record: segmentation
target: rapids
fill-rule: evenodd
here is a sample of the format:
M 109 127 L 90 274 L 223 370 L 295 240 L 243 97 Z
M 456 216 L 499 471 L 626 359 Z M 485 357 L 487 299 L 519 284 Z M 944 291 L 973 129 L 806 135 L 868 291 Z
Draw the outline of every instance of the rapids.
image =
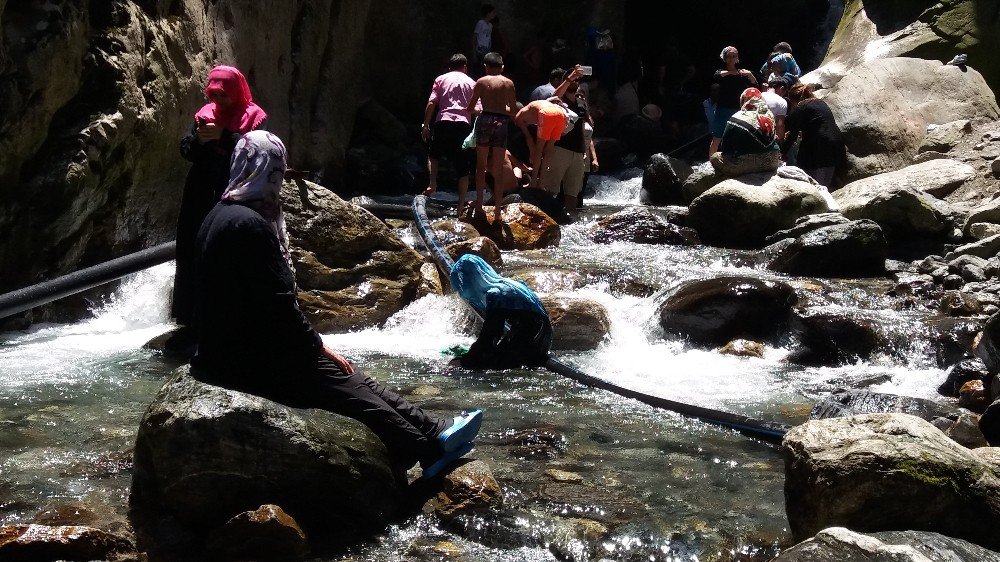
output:
M 324 335 L 325 342 L 366 367 L 371 374 L 441 416 L 474 406 L 487 410 L 476 457 L 489 459 L 506 495 L 504 509 L 488 516 L 466 517 L 444 526 L 428 515 L 416 515 L 349 553 L 357 560 L 436 559 L 459 551 L 468 560 L 766 560 L 790 540 L 783 507 L 783 460 L 775 447 L 580 385 L 544 370 L 475 373 L 447 367 L 450 346 L 471 344 L 476 322 L 456 296 L 427 296 L 394 315 L 383 328 Z M 753 265 L 747 253 L 722 249 L 592 243 L 586 234 L 595 219 L 637 202 L 640 178 L 633 174 L 621 178 L 593 177 L 594 192 L 577 223 L 563 229 L 563 243 L 555 249 L 505 254 L 504 274 L 541 270 L 551 273 L 549 290 L 589 298 L 606 306 L 612 322 L 609 338 L 595 351 L 559 354 L 559 358 L 589 373 L 649 394 L 791 424 L 803 422 L 814 400 L 835 388 L 863 386 L 885 392 L 932 398 L 945 373 L 935 363 L 923 322 L 925 313 L 893 310 L 886 280 L 812 280 L 776 275 Z M 0 523 L 24 522 L 43 510 L 62 505 L 85 506 L 97 519 L 118 519 L 127 513 L 132 448 L 139 418 L 174 364 L 140 348 L 143 343 L 169 328 L 167 309 L 174 266 L 166 264 L 129 277 L 105 303 L 94 304 L 94 318 L 69 325 L 44 325 L 0 337 Z M 793 283 L 811 306 L 861 312 L 876 319 L 893 341 L 892 350 L 869 361 L 839 367 L 805 368 L 787 363 L 788 345 L 770 346 L 762 358 L 740 358 L 692 348 L 661 333 L 655 320 L 656 303 L 685 280 L 735 273 L 777 278 Z M 399 232 L 410 244 L 419 244 L 412 231 Z

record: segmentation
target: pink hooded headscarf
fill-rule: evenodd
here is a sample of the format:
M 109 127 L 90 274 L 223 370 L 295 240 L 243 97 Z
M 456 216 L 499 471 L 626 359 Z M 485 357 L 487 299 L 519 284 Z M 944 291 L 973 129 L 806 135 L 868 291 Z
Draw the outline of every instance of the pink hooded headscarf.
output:
M 223 91 L 232 101 L 232 106 L 224 111 L 213 102 L 206 103 L 195 115 L 196 120 L 200 119 L 215 123 L 225 129 L 235 133 L 245 134 L 257 128 L 267 116 L 266 112 L 253 102 L 251 92 L 245 77 L 237 68 L 229 66 L 215 66 L 210 73 L 207 86 L 205 91 L 207 97 L 211 91 Z

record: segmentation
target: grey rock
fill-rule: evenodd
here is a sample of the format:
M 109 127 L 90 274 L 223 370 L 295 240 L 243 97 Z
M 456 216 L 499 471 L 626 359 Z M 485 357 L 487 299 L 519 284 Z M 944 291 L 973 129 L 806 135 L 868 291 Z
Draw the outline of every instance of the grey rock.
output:
M 789 357 L 790 361 L 806 364 L 838 365 L 868 358 L 876 351 L 885 345 L 885 338 L 875 321 L 857 314 L 810 310 L 795 313 L 791 322 L 791 329 L 804 349 L 797 350 Z
M 843 527 L 828 527 L 814 536 L 782 552 L 771 562 L 964 562 L 968 561 L 987 562 L 1000 562 L 1000 555 L 969 542 L 926 531 L 897 531 L 867 534 L 861 534 Z
M 987 279 L 983 268 L 977 266 L 972 264 L 966 264 L 961 267 L 959 274 L 963 279 L 968 282 L 983 281 Z
M 815 404 L 810 414 L 810 419 L 822 419 L 848 417 L 862 414 L 883 413 L 903 413 L 915 416 L 928 421 L 938 418 L 956 419 L 968 411 L 950 404 L 919 398 L 876 392 L 864 389 L 837 390 Z
M 914 264 L 891 259 L 887 259 L 884 264 L 884 268 L 887 273 L 892 274 L 902 273 L 917 274 L 917 268 Z
M 823 213 L 813 214 L 798 218 L 795 223 L 791 228 L 779 231 L 765 238 L 765 243 L 770 244 L 785 239 L 794 239 L 806 233 L 823 227 L 840 224 L 846 224 L 851 221 L 838 212 L 833 212 L 829 213 Z
M 947 436 L 964 447 L 971 449 L 988 446 L 988 442 L 978 425 L 979 420 L 979 416 L 975 414 L 962 414 L 958 419 L 951 422 L 941 429 Z
M 848 223 L 826 226 L 802 235 L 776 255 L 768 264 L 769 269 L 794 275 L 826 277 L 861 277 L 880 276 L 884 274 L 887 249 L 887 244 L 880 227 L 872 221 L 861 220 Z
M 633 207 L 599 219 L 591 231 L 590 235 L 593 240 L 600 243 L 621 242 L 628 242 L 650 244 L 695 245 L 700 243 L 698 235 L 694 229 L 678 226 L 661 218 L 645 207 Z
M 961 288 L 965 282 L 961 276 L 956 274 L 949 274 L 942 279 L 942 284 L 945 289 L 952 290 Z
M 948 204 L 913 187 L 885 187 L 855 182 L 833 193 L 833 197 L 840 206 L 840 211 L 847 217 L 854 220 L 869 219 L 879 224 L 890 238 L 902 238 L 934 235 L 943 236 L 950 231 L 953 220 L 953 212 Z
M 962 119 L 939 125 L 929 127 L 929 131 L 918 149 L 919 154 L 929 151 L 947 152 L 960 142 L 965 135 L 972 132 L 972 123 L 966 119 Z
M 943 395 L 957 398 L 962 385 L 971 380 L 989 381 L 991 375 L 987 370 L 985 364 L 979 358 L 971 358 L 963 360 L 949 368 L 946 374 L 946 380 L 938 388 L 938 392 Z
M 978 256 L 970 254 L 960 254 L 949 260 L 948 261 L 949 270 L 954 273 L 960 272 L 964 266 L 971 265 L 983 269 L 987 266 L 987 260 Z
M 682 184 L 682 192 L 684 203 L 688 204 L 703 193 L 726 178 L 717 174 L 712 166 L 709 162 L 705 162 L 692 168 L 692 171 Z
M 467 240 L 454 242 L 446 246 L 445 250 L 453 260 L 457 260 L 462 256 L 468 254 L 473 254 L 480 257 L 494 268 L 500 267 L 503 263 L 502 253 L 496 243 L 492 240 L 483 236 Z
M 1000 224 L 1000 199 L 994 199 L 985 202 L 971 210 L 964 224 L 963 229 L 964 233 L 969 233 L 972 224 L 979 223 L 985 223 Z
M 977 240 L 981 240 L 987 238 L 1000 234 L 1000 225 L 991 223 L 979 222 L 981 223 L 973 223 L 968 226 L 968 235 Z
M 609 333 L 611 324 L 607 310 L 602 304 L 589 299 L 560 295 L 547 295 L 540 298 L 549 316 L 553 330 L 552 349 L 557 350 L 588 350 L 595 349 Z
M 786 466 L 785 496 L 786 512 L 794 538 L 801 540 L 831 526 L 843 526 L 870 531 L 906 529 L 923 529 L 966 540 L 990 548 L 1000 546 L 995 530 L 1000 520 L 1000 479 L 993 466 L 946 436 L 931 423 L 907 414 L 865 414 L 852 417 L 809 421 L 790 430 L 782 443 Z
M 690 176 L 691 168 L 684 162 L 661 153 L 651 156 L 644 170 L 642 178 L 642 191 L 640 195 L 640 201 L 645 204 L 662 205 L 685 203 L 681 187 L 685 176 Z
M 932 255 L 925 258 L 918 263 L 917 270 L 920 273 L 929 274 L 946 263 L 941 256 Z
M 945 256 L 945 259 L 950 262 L 959 256 L 966 255 L 976 256 L 982 258 L 989 258 L 997 255 L 1000 250 L 1000 233 L 988 238 L 982 239 L 972 243 L 960 246 Z
M 872 176 L 849 183 L 843 187 L 860 189 L 871 191 L 886 191 L 911 188 L 941 198 L 949 194 L 974 177 L 976 173 L 972 166 L 952 159 L 936 159 L 930 161 L 911 165 L 901 169 Z

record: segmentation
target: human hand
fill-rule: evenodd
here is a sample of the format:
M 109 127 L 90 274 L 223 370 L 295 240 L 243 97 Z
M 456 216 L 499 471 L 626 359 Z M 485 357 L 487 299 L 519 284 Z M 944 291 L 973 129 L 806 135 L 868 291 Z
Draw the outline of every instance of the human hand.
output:
M 199 142 L 204 143 L 214 140 L 218 140 L 221 138 L 223 129 L 213 122 L 205 122 L 207 123 L 200 124 L 197 129 L 198 138 Z
M 425 123 L 422 126 L 421 133 L 421 137 L 424 142 L 429 142 L 430 138 L 430 133 L 431 133 L 429 125 Z
M 592 172 L 596 172 L 599 170 L 599 166 L 598 161 L 595 157 L 591 162 L 591 170 Z
M 576 81 L 583 76 L 583 69 L 582 65 L 577 64 L 570 72 L 566 79 L 572 81 Z
M 345 373 L 349 375 L 353 374 L 354 370 L 350 363 L 347 360 L 331 349 L 328 346 L 324 345 L 322 351 L 324 355 L 338 366 Z

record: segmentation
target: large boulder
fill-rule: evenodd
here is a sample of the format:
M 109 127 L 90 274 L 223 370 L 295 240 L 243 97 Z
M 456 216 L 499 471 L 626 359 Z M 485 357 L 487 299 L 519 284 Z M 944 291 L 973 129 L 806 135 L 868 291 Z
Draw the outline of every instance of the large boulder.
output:
M 549 315 L 553 327 L 552 350 L 594 350 L 609 334 L 611 322 L 606 308 L 596 301 L 576 297 L 551 295 L 541 297 L 542 303 Z
M 923 141 L 918 149 L 920 153 L 928 152 L 947 153 L 959 143 L 965 135 L 971 133 L 973 129 L 972 124 L 968 119 L 962 119 L 943 124 L 931 126 Z
M 833 311 L 807 310 L 795 313 L 791 322 L 791 328 L 802 347 L 788 358 L 793 361 L 806 364 L 842 364 L 868 358 L 885 345 L 885 338 L 876 322 L 870 318 L 855 314 Z
M 392 230 L 366 210 L 345 201 L 324 187 L 308 182 L 299 180 L 285 182 L 282 188 L 283 209 L 295 266 L 301 309 L 318 330 L 324 332 L 346 331 L 379 325 L 414 300 L 422 283 L 421 268 L 424 258 L 403 242 Z
M 857 64 L 831 87 L 829 78 L 821 75 L 825 69 L 818 69 L 817 74 L 803 77 L 804 82 L 820 81 L 830 89 L 823 99 L 828 103 L 843 134 L 848 151 L 848 162 L 844 177 L 848 182 L 906 167 L 912 163 L 930 124 L 942 124 L 961 119 L 990 120 L 1000 117 L 995 97 L 980 74 L 971 68 L 964 72 L 959 67 L 944 65 L 938 61 L 898 57 L 870 60 Z
M 834 277 L 865 277 L 884 275 L 887 250 L 887 243 L 879 225 L 869 220 L 860 220 L 848 223 L 823 227 L 804 234 L 778 250 L 768 265 L 769 269 L 799 276 Z
M 767 237 L 764 241 L 770 244 L 786 239 L 795 239 L 809 232 L 828 226 L 848 224 L 851 221 L 838 212 L 831 212 L 808 215 L 799 218 L 791 228 L 779 231 Z
M 744 276 L 728 276 L 687 282 L 661 304 L 658 310 L 660 325 L 665 332 L 685 338 L 696 344 L 714 347 L 720 346 L 738 337 L 747 337 L 754 340 L 769 340 L 783 329 L 798 298 L 794 288 L 785 283 Z
M 714 167 L 708 162 L 704 162 L 693 167 L 691 172 L 683 182 L 681 188 L 683 203 L 688 204 L 709 189 L 715 186 L 726 178 L 716 173 Z
M 841 418 L 864 414 L 885 413 L 901 413 L 915 416 L 927 421 L 933 421 L 940 418 L 955 420 L 969 412 L 950 403 L 918 398 L 870 391 L 863 389 L 844 389 L 832 393 L 816 403 L 809 415 L 813 419 Z
M 939 198 L 943 198 L 960 187 L 975 176 L 977 170 L 969 165 L 952 159 L 937 159 L 911 165 L 894 171 L 882 173 L 857 180 L 843 187 L 863 186 L 864 190 L 873 192 L 888 191 L 899 188 L 913 188 Z
M 684 181 L 691 173 L 691 168 L 684 162 L 661 153 L 650 156 L 643 173 L 640 196 L 640 201 L 645 204 L 660 205 L 670 205 L 681 204 L 685 202 L 681 187 Z
M 696 198 L 690 205 L 689 218 L 690 226 L 696 229 L 704 242 L 727 247 L 761 247 L 768 236 L 782 230 L 791 228 L 800 217 L 830 211 L 827 203 L 816 187 L 808 183 L 774 176 L 761 185 L 746 184 L 742 178 L 728 179 L 711 188 Z
M 847 217 L 853 220 L 867 219 L 876 222 L 890 239 L 900 239 L 911 237 L 939 236 L 949 232 L 953 224 L 953 212 L 948 204 L 913 187 L 892 187 L 854 182 L 833 193 L 833 197 L 840 207 L 840 211 Z
M 771 562 L 959 562 L 963 561 L 1000 562 L 1000 554 L 963 540 L 931 532 L 911 531 L 892 531 L 867 535 L 855 532 L 843 527 L 829 527 L 810 538 L 784 551 Z
M 173 374 L 160 389 L 141 421 L 136 442 L 131 502 L 140 509 L 169 514 L 186 526 L 203 530 L 220 526 L 234 516 L 266 504 L 278 504 L 310 534 L 337 542 L 383 526 L 402 508 L 402 480 L 392 467 L 385 447 L 375 434 L 359 421 L 322 410 L 293 408 L 264 398 L 198 381 L 185 366 Z
M 907 414 L 866 414 L 852 417 L 809 421 L 790 430 L 781 445 L 785 458 L 785 506 L 793 537 L 802 540 L 830 526 L 845 526 L 858 531 L 926 530 L 964 539 L 989 548 L 1000 547 L 1000 539 L 995 532 L 1000 520 L 1000 480 L 994 466 L 947 437 L 930 423 Z
M 996 256 L 1000 250 L 1000 232 L 998 234 L 969 243 L 958 247 L 954 250 L 945 255 L 945 260 L 949 262 L 963 256 L 973 256 L 986 259 Z
M 463 219 L 474 227 L 478 232 L 494 241 L 501 250 L 528 250 L 539 249 L 558 245 L 561 238 L 560 226 L 539 208 L 527 203 L 513 203 L 503 206 L 499 223 L 493 221 L 493 207 L 486 207 L 486 215 L 479 214 Z
M 650 244 L 688 245 L 696 245 L 700 243 L 697 232 L 692 229 L 675 225 L 662 219 L 645 207 L 631 207 L 624 210 L 599 219 L 592 229 L 590 235 L 593 240 L 600 243 L 621 242 L 628 242 Z

